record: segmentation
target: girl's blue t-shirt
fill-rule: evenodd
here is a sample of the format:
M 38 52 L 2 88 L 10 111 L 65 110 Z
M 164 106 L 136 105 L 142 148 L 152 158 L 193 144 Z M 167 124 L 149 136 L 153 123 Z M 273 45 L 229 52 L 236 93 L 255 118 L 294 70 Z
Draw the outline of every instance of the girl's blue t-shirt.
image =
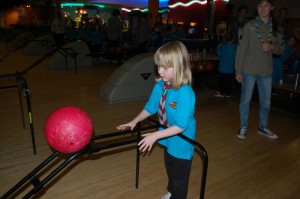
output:
M 168 92 L 166 98 L 166 113 L 168 121 L 168 125 L 171 126 L 175 125 L 183 130 L 182 134 L 194 140 L 196 133 L 196 121 L 194 117 L 195 107 L 195 93 L 190 85 L 186 84 L 176 90 L 171 88 Z M 158 143 L 166 147 L 169 154 L 177 158 L 190 160 L 193 156 L 194 152 L 194 146 L 188 142 L 179 137 L 175 135 L 170 137 L 164 138 L 158 141 Z M 160 81 L 155 84 L 149 99 L 144 108 L 148 113 L 152 115 L 158 113 L 159 102 L 162 95 L 164 81 Z

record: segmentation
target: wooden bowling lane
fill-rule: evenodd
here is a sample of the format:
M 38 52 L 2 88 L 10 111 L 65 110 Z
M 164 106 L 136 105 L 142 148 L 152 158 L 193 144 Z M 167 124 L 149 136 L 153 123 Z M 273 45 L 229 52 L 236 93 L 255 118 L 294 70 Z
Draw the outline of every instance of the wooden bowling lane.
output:
M 229 99 L 214 98 L 212 90 L 206 88 L 196 89 L 197 99 L 196 115 L 197 121 L 197 140 L 206 148 L 209 158 L 208 175 L 205 195 L 205 199 L 224 199 L 259 198 L 268 199 L 297 198 L 300 181 L 300 155 L 299 114 L 294 113 L 273 107 L 270 114 L 270 128 L 279 135 L 279 140 L 271 140 L 258 134 L 256 130 L 258 123 L 257 111 L 259 107 L 255 101 L 251 104 L 251 110 L 249 118 L 249 130 L 246 140 L 241 141 L 236 138 L 236 133 L 239 127 L 238 104 L 239 96 L 233 96 Z M 25 75 L 31 92 L 32 114 L 37 146 L 37 154 L 33 156 L 28 119 L 26 115 L 26 129 L 22 127 L 17 89 L 0 89 L 0 196 L 4 193 L 44 160 L 53 153 L 46 141 L 43 132 L 45 121 L 49 114 L 58 107 L 69 105 L 77 106 L 83 109 L 88 113 L 92 120 L 96 134 L 102 134 L 115 131 L 116 126 L 129 120 L 137 114 L 144 106 L 146 100 L 110 105 L 106 104 L 99 96 L 99 88 L 117 66 L 106 64 L 100 64 L 92 68 L 79 69 L 76 75 L 73 70 L 67 71 L 50 71 L 46 61 Z M 113 150 L 104 151 L 84 158 L 80 158 L 70 165 L 39 194 L 37 198 L 75 199 L 90 198 L 127 199 L 137 198 L 149 199 L 160 198 L 166 191 L 167 179 L 164 166 L 162 148 L 156 146 L 150 154 L 141 154 L 140 180 L 139 189 L 135 189 L 135 147 L 120 147 Z M 193 199 L 199 198 L 202 163 L 200 157 L 196 154 L 193 161 L 188 198 Z M 1 73 L 13 72 L 23 63 L 30 63 L 34 57 L 23 57 L 22 53 L 16 53 L 0 62 Z M 42 174 L 48 174 L 56 165 L 50 165 Z M 60 163 L 66 158 L 62 155 L 56 163 Z M 14 198 L 22 198 L 23 193 Z M 33 186 L 29 186 L 23 192 L 27 191 Z

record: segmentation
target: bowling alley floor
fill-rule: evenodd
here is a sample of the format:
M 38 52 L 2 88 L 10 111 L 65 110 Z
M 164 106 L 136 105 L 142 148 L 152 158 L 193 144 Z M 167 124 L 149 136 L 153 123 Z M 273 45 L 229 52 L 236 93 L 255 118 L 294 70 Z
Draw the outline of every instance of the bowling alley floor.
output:
M 239 127 L 238 105 L 239 101 L 239 92 L 238 88 L 234 90 L 234 94 L 230 99 L 214 97 L 214 85 L 208 83 L 209 77 L 201 79 L 205 83 L 199 88 L 195 89 L 197 99 L 195 116 L 197 120 L 197 135 L 196 140 L 204 146 L 208 154 L 209 160 L 205 195 L 205 199 L 292 199 L 299 198 L 300 171 L 300 151 L 299 112 L 280 106 L 272 106 L 269 122 L 270 128 L 279 135 L 279 139 L 273 140 L 262 136 L 257 133 L 258 118 L 257 114 L 258 106 L 257 101 L 252 100 L 249 118 L 249 127 L 247 137 L 243 142 L 235 137 Z M 110 63 L 98 63 L 92 68 L 79 68 L 76 75 L 71 67 L 67 70 L 51 70 L 47 67 L 51 61 L 51 57 L 23 75 L 30 90 L 30 100 L 32 112 L 32 121 L 36 142 L 37 155 L 33 154 L 29 121 L 26 98 L 22 98 L 25 116 L 25 130 L 23 127 L 18 92 L 16 88 L 0 89 L 0 197 L 53 153 L 45 139 L 43 130 L 46 118 L 51 112 L 60 107 L 70 105 L 79 107 L 86 111 L 93 121 L 95 136 L 116 131 L 115 127 L 132 119 L 144 106 L 147 99 L 117 104 L 108 104 L 100 97 L 99 90 L 101 86 L 118 66 Z M 139 188 L 135 189 L 135 169 L 136 151 L 134 145 L 117 147 L 92 154 L 87 154 L 76 159 L 47 184 L 34 198 L 57 199 L 101 199 L 159 199 L 166 191 L 167 177 L 165 171 L 163 157 L 163 149 L 156 144 L 150 154 L 140 154 L 140 173 Z M 3 78 L 3 74 L 13 74 L 17 71 L 22 71 L 40 58 L 39 56 L 25 56 L 22 49 L 10 54 L 0 61 L 0 87 L 17 84 L 15 78 Z M 188 199 L 194 199 L 199 198 L 202 170 L 202 163 L 200 155 L 197 151 L 193 160 L 189 188 Z M 36 176 L 41 180 L 70 156 L 62 154 Z M 21 198 L 32 189 L 32 185 L 28 183 L 26 187 L 15 193 L 12 198 Z M 104 142 L 115 142 L 113 137 Z

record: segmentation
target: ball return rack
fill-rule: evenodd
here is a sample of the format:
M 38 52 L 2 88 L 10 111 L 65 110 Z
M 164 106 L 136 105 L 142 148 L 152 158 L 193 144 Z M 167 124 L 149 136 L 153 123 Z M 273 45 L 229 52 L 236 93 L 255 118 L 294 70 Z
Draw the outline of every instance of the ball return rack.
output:
M 18 195 L 31 184 L 34 185 L 32 189 L 21 198 L 26 199 L 30 198 L 38 193 L 56 176 L 67 166 L 74 160 L 84 155 L 88 155 L 99 152 L 103 150 L 114 148 L 135 143 L 137 147 L 136 148 L 136 177 L 135 186 L 138 190 L 139 180 L 139 176 L 140 154 L 137 143 L 141 140 L 141 135 L 142 131 L 147 131 L 155 129 L 161 127 L 165 128 L 165 126 L 160 125 L 157 121 L 152 118 L 148 118 L 150 122 L 150 124 L 142 127 L 140 122 L 137 126 L 132 132 L 131 130 L 114 132 L 110 133 L 93 136 L 89 145 L 88 145 L 83 149 L 70 155 L 47 176 L 45 176 L 43 180 L 39 179 L 38 174 L 43 172 L 45 167 L 58 157 L 62 153 L 57 151 L 56 151 L 34 169 L 3 195 L 2 194 L 1 199 L 15 198 Z M 182 134 L 177 135 L 194 146 L 201 154 L 202 164 L 203 162 L 200 190 L 200 199 L 204 199 L 208 165 L 208 156 L 206 151 L 204 147 L 199 143 L 187 137 Z M 97 143 L 98 140 L 110 138 L 123 135 L 130 135 L 129 138 L 122 140 L 123 139 L 110 140 L 111 143 Z

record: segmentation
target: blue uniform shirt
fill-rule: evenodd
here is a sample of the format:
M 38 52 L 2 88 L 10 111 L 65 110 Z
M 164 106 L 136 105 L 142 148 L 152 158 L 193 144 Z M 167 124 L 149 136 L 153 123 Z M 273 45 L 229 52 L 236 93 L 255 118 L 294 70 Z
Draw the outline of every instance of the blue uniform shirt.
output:
M 182 134 L 194 140 L 196 132 L 196 121 L 194 117 L 195 107 L 195 93 L 190 85 L 186 84 L 176 90 L 171 88 L 168 92 L 166 98 L 166 113 L 168 121 L 169 126 L 175 125 L 180 128 L 184 130 Z M 193 156 L 194 152 L 194 146 L 188 142 L 179 137 L 175 135 L 176 136 L 169 137 L 159 140 L 159 144 L 160 144 L 166 147 L 169 154 L 177 158 L 190 160 Z M 152 115 L 158 113 L 159 102 L 162 95 L 164 81 L 159 81 L 161 82 L 156 83 L 153 89 L 150 97 L 144 108 L 148 113 Z
M 235 60 L 237 48 L 237 45 L 235 44 L 219 44 L 217 47 L 217 54 L 219 58 L 219 69 L 218 67 L 219 72 L 224 73 L 234 73 L 235 69 Z

